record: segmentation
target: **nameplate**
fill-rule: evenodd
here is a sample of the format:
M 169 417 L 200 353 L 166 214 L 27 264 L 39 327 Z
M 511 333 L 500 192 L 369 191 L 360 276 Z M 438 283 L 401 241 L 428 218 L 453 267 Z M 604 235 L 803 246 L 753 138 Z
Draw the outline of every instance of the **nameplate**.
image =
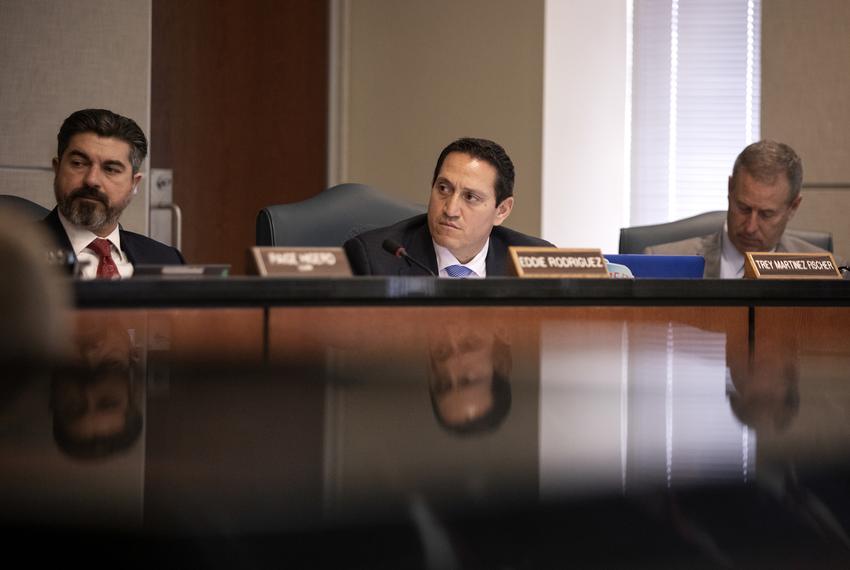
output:
M 511 259 L 511 274 L 522 278 L 609 278 L 609 274 L 600 249 L 570 249 L 547 247 L 521 247 L 513 246 L 509 248 Z
M 253 264 L 254 273 L 264 277 L 351 277 L 351 269 L 347 258 L 342 248 L 336 247 L 252 247 L 250 251 Z
M 756 279 L 841 279 L 840 272 L 832 254 L 828 253 L 759 253 L 745 253 L 745 277 Z

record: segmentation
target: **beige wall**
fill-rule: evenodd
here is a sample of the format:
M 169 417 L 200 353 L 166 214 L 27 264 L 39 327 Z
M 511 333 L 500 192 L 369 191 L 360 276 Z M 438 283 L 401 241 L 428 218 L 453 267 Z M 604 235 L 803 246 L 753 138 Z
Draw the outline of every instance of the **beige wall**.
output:
M 64 118 L 80 108 L 105 107 L 135 119 L 145 131 L 149 133 L 151 0 L 0 0 L 0 160 L 0 193 L 20 195 L 48 207 L 53 207 L 51 160 L 56 151 L 56 134 Z M 143 232 L 147 231 L 147 185 L 143 184 L 141 191 L 122 218 L 124 227 Z
M 339 48 L 343 94 L 339 133 L 338 180 L 371 184 L 389 194 L 418 203 L 426 203 L 436 157 L 445 145 L 462 135 L 494 139 L 505 147 L 515 164 L 517 204 L 507 225 L 521 231 L 537 234 L 540 228 L 544 1 L 490 0 L 431 0 L 424 2 L 390 0 L 340 1 L 342 40 Z
M 791 225 L 800 228 L 821 229 L 833 232 L 836 253 L 846 259 L 850 256 L 850 225 L 845 221 L 850 208 L 850 3 L 845 0 L 764 0 L 762 18 L 762 133 L 764 137 L 778 139 L 791 145 L 802 156 L 804 167 L 804 199 L 799 212 Z M 805 188 L 805 184 L 814 184 L 825 187 Z

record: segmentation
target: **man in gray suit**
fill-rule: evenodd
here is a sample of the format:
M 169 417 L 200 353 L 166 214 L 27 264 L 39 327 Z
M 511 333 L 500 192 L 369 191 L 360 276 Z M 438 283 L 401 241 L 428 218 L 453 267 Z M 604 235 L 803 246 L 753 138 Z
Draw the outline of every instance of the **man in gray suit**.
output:
M 801 204 L 802 166 L 801 159 L 792 148 L 785 144 L 768 140 L 764 140 L 749 145 L 738 155 L 728 182 L 728 206 L 726 223 L 713 234 L 645 248 L 645 253 L 664 255 L 702 255 L 705 259 L 704 278 L 742 278 L 744 271 L 744 252 L 823 252 L 825 251 L 805 241 L 785 234 L 785 228 Z

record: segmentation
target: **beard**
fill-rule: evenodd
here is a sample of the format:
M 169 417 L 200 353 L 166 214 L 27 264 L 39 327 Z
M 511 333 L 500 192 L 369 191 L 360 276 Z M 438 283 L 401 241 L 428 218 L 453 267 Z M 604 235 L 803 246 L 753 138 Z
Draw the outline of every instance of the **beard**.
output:
M 107 195 L 103 192 L 95 188 L 84 186 L 72 191 L 66 195 L 60 196 L 58 189 L 54 187 L 58 208 L 61 214 L 73 224 L 97 233 L 116 224 L 121 214 L 130 202 L 130 197 L 128 193 L 127 199 L 118 204 L 111 204 Z

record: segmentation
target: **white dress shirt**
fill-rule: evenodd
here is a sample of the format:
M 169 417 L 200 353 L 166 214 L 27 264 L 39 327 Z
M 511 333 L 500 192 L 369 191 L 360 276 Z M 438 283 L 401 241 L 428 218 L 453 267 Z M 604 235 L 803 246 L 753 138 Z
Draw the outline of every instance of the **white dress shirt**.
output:
M 725 221 L 721 238 L 720 278 L 725 279 L 743 278 L 744 274 L 744 269 L 745 257 L 734 245 L 728 237 L 728 227 Z M 771 252 L 776 250 L 775 247 Z
M 482 278 L 486 277 L 486 258 L 489 248 L 489 238 L 480 252 L 471 260 L 467 263 L 460 263 L 454 255 L 446 248 L 439 245 L 435 242 L 433 242 L 435 252 L 437 260 L 438 272 L 439 277 L 449 277 L 446 271 L 446 267 L 453 265 L 462 265 L 473 271 L 476 275 L 471 275 L 467 278 Z
M 94 239 L 101 237 L 86 229 L 75 226 L 59 212 L 59 218 L 64 228 L 80 266 L 80 279 L 96 279 L 99 258 L 88 246 Z M 121 248 L 119 227 L 117 226 L 106 238 L 111 244 L 111 255 L 121 277 L 126 278 L 132 276 L 134 268 Z

